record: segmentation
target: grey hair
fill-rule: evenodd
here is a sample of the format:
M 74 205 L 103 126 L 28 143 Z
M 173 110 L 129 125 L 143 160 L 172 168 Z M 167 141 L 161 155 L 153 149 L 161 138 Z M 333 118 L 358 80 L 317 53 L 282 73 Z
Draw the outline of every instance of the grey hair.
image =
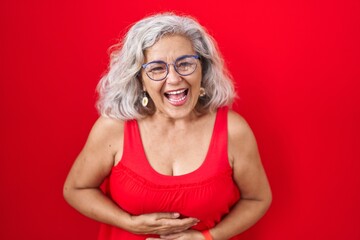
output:
M 101 115 L 113 118 L 124 120 L 138 119 L 154 113 L 155 107 L 151 100 L 149 105 L 145 108 L 141 106 L 140 99 L 143 94 L 142 89 L 142 84 L 138 76 L 144 62 L 144 51 L 155 44 L 161 37 L 171 35 L 180 35 L 189 39 L 192 43 L 194 49 L 200 57 L 202 66 L 202 73 L 203 73 L 201 85 L 205 88 L 206 96 L 200 97 L 196 107 L 196 111 L 203 112 L 216 111 L 217 108 L 231 105 L 236 95 L 231 77 L 225 66 L 221 55 L 218 49 L 216 42 L 198 22 L 194 18 L 187 16 L 181 16 L 170 13 L 162 13 L 145 18 L 134 24 L 127 33 L 123 40 L 112 47 L 112 51 L 110 55 L 110 64 L 107 72 L 101 79 L 98 85 L 97 90 L 99 94 L 99 98 L 97 102 L 97 109 Z

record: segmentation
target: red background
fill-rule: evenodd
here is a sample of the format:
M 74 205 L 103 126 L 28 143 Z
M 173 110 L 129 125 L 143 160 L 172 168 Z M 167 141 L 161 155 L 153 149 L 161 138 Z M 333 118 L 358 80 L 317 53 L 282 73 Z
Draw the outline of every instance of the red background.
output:
M 198 1 L 132 0 L 125 3 L 118 1 L 37 1 L 3 0 L 0 4 L 0 85 L 1 133 L 0 170 L 0 239 L 96 239 L 98 224 L 82 216 L 68 206 L 62 198 L 62 185 L 73 161 L 85 142 L 88 133 L 97 116 L 94 106 L 96 98 L 95 87 L 108 62 L 107 50 L 125 31 L 130 24 L 154 12 L 171 10 L 194 15 L 216 39 L 236 82 L 239 95 L 235 109 L 247 119 L 257 136 L 260 151 L 274 194 L 273 204 L 266 216 L 254 227 L 244 234 L 243 239 L 260 240 L 346 239 L 351 240 L 360 239 L 359 145 L 360 121 L 359 95 L 360 65 L 360 4 L 359 0 L 317 1 L 310 0 L 290 1 Z

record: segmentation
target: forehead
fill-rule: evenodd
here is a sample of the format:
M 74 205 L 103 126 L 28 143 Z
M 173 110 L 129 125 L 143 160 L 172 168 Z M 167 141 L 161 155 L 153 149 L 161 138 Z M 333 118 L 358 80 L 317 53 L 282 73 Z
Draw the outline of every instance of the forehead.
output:
M 192 45 L 191 41 L 187 38 L 183 36 L 177 35 L 172 36 L 164 36 L 152 46 L 150 48 L 146 49 L 144 53 L 146 62 L 157 60 L 172 61 L 179 57 L 183 55 L 194 54 L 195 52 Z

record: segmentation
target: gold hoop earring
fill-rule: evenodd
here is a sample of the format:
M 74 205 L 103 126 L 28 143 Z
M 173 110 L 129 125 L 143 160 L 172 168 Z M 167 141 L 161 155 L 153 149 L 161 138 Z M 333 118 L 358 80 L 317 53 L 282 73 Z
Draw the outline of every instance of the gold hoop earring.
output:
M 206 95 L 206 93 L 205 88 L 201 87 L 199 92 L 199 96 L 202 97 Z
M 143 91 L 143 96 L 141 100 L 141 103 L 143 107 L 146 107 L 148 104 L 149 100 L 146 94 L 146 91 Z

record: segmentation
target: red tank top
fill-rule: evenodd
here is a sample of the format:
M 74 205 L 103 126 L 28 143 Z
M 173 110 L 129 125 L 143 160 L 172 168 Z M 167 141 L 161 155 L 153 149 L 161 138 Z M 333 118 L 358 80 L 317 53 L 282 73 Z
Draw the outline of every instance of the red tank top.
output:
M 179 212 L 184 217 L 188 216 L 197 218 L 201 221 L 192 229 L 199 230 L 203 230 L 212 228 L 229 212 L 231 208 L 240 198 L 240 194 L 238 189 L 232 178 L 232 169 L 229 164 L 228 159 L 227 141 L 228 137 L 227 128 L 227 108 L 220 108 L 218 110 L 213 130 L 212 137 L 206 157 L 201 166 L 193 172 L 178 176 L 173 176 L 163 175 L 155 171 L 147 161 L 140 136 L 138 125 L 136 120 L 126 121 L 124 127 L 124 140 L 123 155 L 121 161 L 113 168 L 109 177 L 109 186 L 110 196 L 119 206 L 123 210 L 133 215 L 137 215 L 156 212 Z M 133 234 L 119 228 L 102 224 L 99 236 L 99 240 L 143 240 L 149 237 L 159 237 L 155 235 L 139 235 Z

